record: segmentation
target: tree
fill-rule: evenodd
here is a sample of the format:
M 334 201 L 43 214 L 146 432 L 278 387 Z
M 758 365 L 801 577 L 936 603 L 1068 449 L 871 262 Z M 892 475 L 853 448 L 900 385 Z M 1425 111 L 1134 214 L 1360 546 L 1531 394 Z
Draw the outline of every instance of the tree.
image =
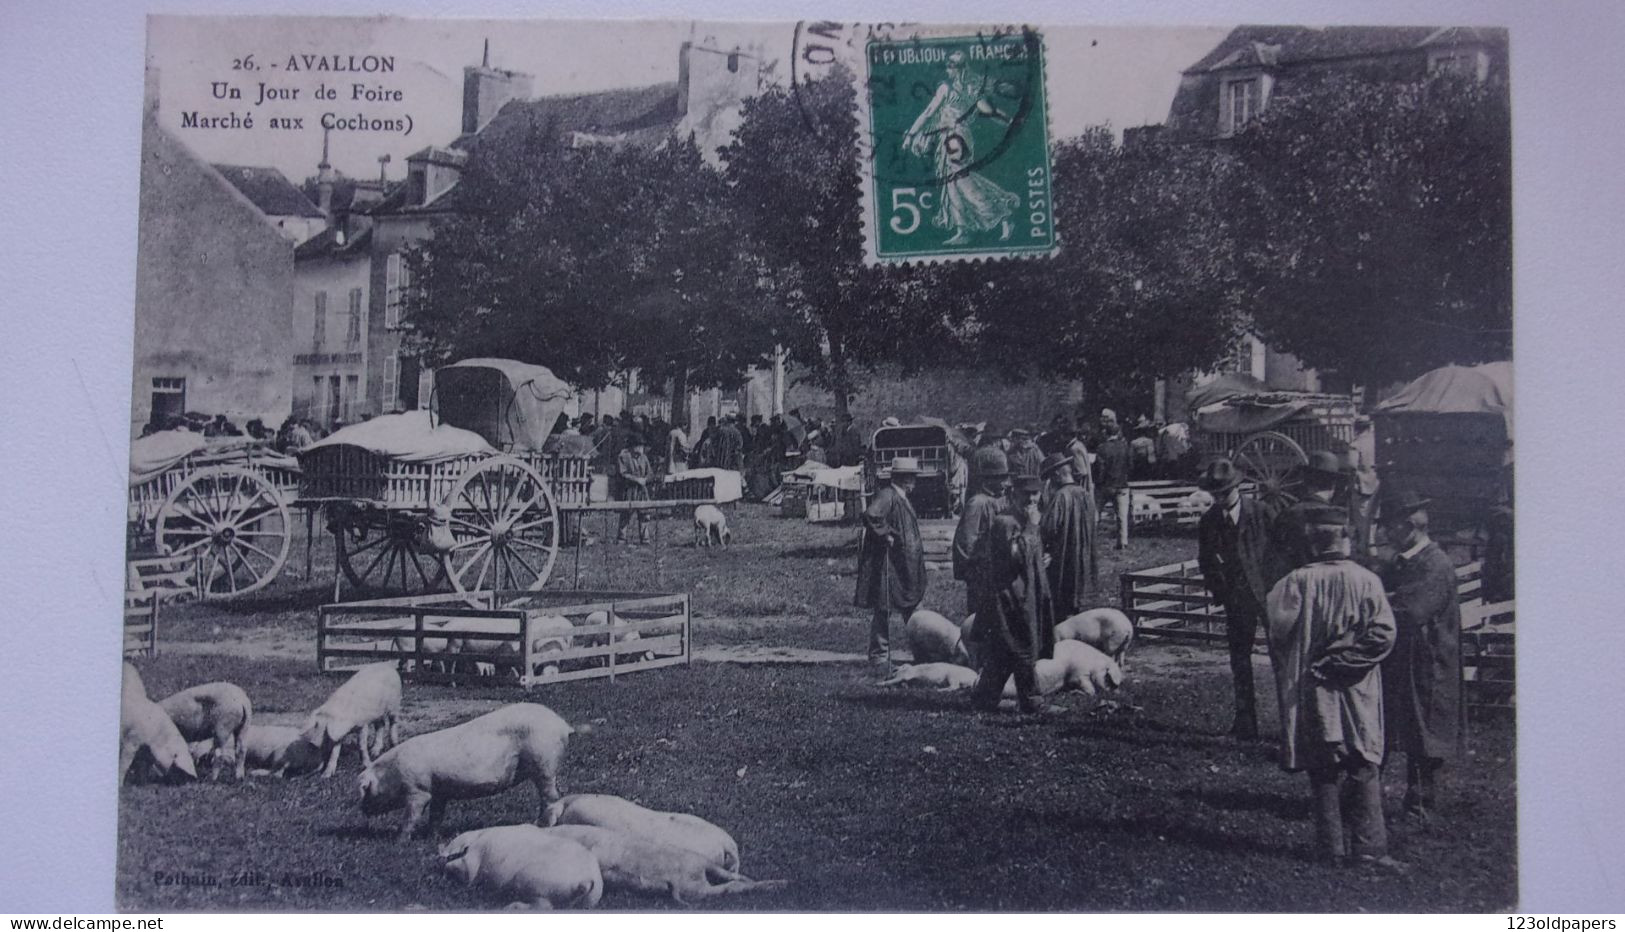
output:
M 746 278 L 721 176 L 704 162 L 693 142 L 673 139 L 654 149 L 633 146 L 564 148 L 552 126 L 542 125 L 477 148 L 453 193 L 455 212 L 434 226 L 432 242 L 412 257 L 417 290 L 407 306 L 418 350 L 429 359 L 494 354 L 544 364 L 573 384 L 597 388 L 635 369 L 647 385 L 662 386 L 670 379 L 680 399 L 689 389 L 738 384 L 747 366 L 765 360 L 772 347 L 771 327 Z
M 1511 356 L 1511 210 L 1509 113 L 1505 87 L 1447 75 L 1412 84 L 1374 83 L 1334 74 L 1271 102 L 1270 107 L 1229 145 L 1247 169 L 1247 183 L 1235 186 L 1233 201 L 1247 307 L 1262 337 L 1316 367 L 1337 370 L 1365 384 L 1385 384 L 1448 363 L 1471 363 Z

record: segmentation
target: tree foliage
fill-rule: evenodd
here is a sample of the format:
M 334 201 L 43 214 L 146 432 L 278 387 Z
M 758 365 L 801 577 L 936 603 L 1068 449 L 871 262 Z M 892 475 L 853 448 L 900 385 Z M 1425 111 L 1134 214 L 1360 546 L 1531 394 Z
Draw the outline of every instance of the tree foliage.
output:
M 1445 363 L 1469 363 L 1511 356 L 1511 207 L 1509 115 L 1505 87 L 1442 75 L 1420 84 L 1376 83 L 1335 75 L 1273 100 L 1255 124 L 1233 138 L 1231 149 L 1246 168 L 1245 183 L 1233 188 L 1232 210 L 1246 288 L 1244 302 L 1264 338 L 1313 366 L 1340 371 L 1370 385 L 1405 378 Z

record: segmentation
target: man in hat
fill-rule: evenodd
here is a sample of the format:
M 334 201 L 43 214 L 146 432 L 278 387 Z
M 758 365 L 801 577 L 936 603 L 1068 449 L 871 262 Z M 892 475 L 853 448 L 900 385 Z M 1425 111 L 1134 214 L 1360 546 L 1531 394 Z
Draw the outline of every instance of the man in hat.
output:
M 1258 734 L 1252 658 L 1255 635 L 1265 620 L 1265 609 L 1271 581 L 1269 575 L 1270 531 L 1274 513 L 1265 503 L 1241 494 L 1242 475 L 1230 460 L 1221 458 L 1211 462 L 1198 479 L 1198 486 L 1212 495 L 1215 503 L 1203 513 L 1198 526 L 1198 560 L 1205 586 L 1224 610 L 1234 694 L 1234 716 L 1229 734 L 1245 740 L 1257 739 Z
M 1389 748 L 1405 752 L 1407 764 L 1406 816 L 1426 822 L 1434 812 L 1436 775 L 1447 759 L 1460 753 L 1465 725 L 1460 666 L 1461 619 L 1453 561 L 1428 535 L 1428 499 L 1408 490 L 1394 493 L 1382 505 L 1382 519 L 1388 540 L 1398 552 L 1382 575 L 1398 629 L 1394 650 L 1383 665 L 1384 701 Z
M 1102 409 L 1099 419 L 1101 438 L 1096 451 L 1096 481 L 1097 503 L 1102 510 L 1107 503 L 1115 502 L 1118 492 L 1128 486 L 1130 467 L 1130 452 L 1128 442 L 1122 432 L 1116 413 L 1111 409 Z
M 861 543 L 854 605 L 873 611 L 868 656 L 870 662 L 890 676 L 889 619 L 891 612 L 900 612 L 906 622 L 923 599 L 926 583 L 923 545 L 914 508 L 908 499 L 920 469 L 916 458 L 897 456 L 882 475 L 890 481 L 877 492 L 862 515 L 864 531 Z
M 1310 562 L 1313 557 L 1308 538 L 1308 519 L 1310 515 L 1333 505 L 1342 478 L 1341 465 L 1337 456 L 1321 449 L 1310 454 L 1307 465 L 1300 468 L 1299 473 L 1303 494 L 1300 500 L 1283 510 L 1275 520 L 1272 529 L 1273 578 L 1277 579 Z
M 1050 558 L 1048 578 L 1056 618 L 1063 619 L 1093 606 L 1098 587 L 1098 567 L 1095 545 L 1097 517 L 1094 502 L 1073 477 L 1071 456 L 1057 451 L 1044 459 L 1041 476 L 1050 483 L 1039 529 L 1044 551 Z
M 1011 475 L 1018 476 L 1038 476 L 1043 462 L 1043 453 L 1032 440 L 1030 431 L 1021 427 L 1014 427 L 1008 433 L 1009 445 L 1007 452 L 1008 467 Z
M 640 433 L 632 432 L 627 435 L 627 445 L 617 457 L 620 493 L 618 497 L 620 501 L 646 501 L 652 498 L 650 487 L 654 474 L 647 452 L 646 440 Z M 638 527 L 639 544 L 650 543 L 650 529 L 636 510 L 628 510 L 621 513 L 617 537 L 617 543 L 627 543 L 627 528 L 635 522 Z
M 1388 857 L 1379 768 L 1384 757 L 1383 678 L 1380 665 L 1394 646 L 1395 621 L 1379 578 L 1350 559 L 1346 514 L 1324 505 L 1310 514 L 1306 524 L 1312 561 L 1288 574 L 1270 592 L 1267 607 L 1269 645 L 1281 714 L 1281 767 L 1290 772 L 1307 771 L 1312 791 L 1317 847 L 1321 856 L 1338 864 L 1353 859 L 1401 871 L 1406 866 Z
M 997 517 L 979 543 L 984 582 L 980 590 L 971 636 L 983 660 L 980 675 L 971 697 L 972 707 L 984 711 L 996 711 L 1005 684 L 1014 675 L 1019 711 L 1030 714 L 1044 709 L 1036 683 L 1035 662 L 1053 656 L 1056 618 L 1048 587 L 1042 542 L 1037 532 L 1037 497 L 1043 482 L 1037 475 L 1027 475 L 1013 481 L 1008 509 Z
M 1004 489 L 1008 475 L 1007 461 L 1003 452 L 995 445 L 975 450 L 972 459 L 977 486 L 962 511 L 953 541 L 952 558 L 954 578 L 965 582 L 967 593 L 967 613 L 975 613 L 980 600 L 984 569 L 980 563 L 979 543 L 1006 504 Z

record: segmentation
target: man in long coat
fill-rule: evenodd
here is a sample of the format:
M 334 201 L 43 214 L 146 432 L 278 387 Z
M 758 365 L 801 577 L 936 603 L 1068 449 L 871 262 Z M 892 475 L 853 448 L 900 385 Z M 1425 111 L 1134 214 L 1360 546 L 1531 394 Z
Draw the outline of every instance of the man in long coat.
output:
M 1384 663 L 1383 680 L 1388 745 L 1407 754 L 1407 784 L 1404 807 L 1406 816 L 1426 821 L 1434 812 L 1436 775 L 1447 759 L 1459 754 L 1465 725 L 1460 662 L 1461 619 L 1455 571 L 1450 557 L 1428 537 L 1427 499 L 1407 490 L 1383 503 L 1383 519 L 1389 540 L 1399 551 L 1383 575 L 1397 625 L 1397 638 L 1393 652 Z
M 1318 851 L 1326 859 L 1339 862 L 1349 857 L 1398 870 L 1406 867 L 1388 857 L 1379 768 L 1384 756 L 1383 688 L 1380 664 L 1393 648 L 1396 624 L 1379 578 L 1350 559 L 1347 517 L 1328 507 L 1309 517 L 1312 562 L 1288 574 L 1272 590 L 1267 602 L 1269 644 L 1281 713 L 1281 767 L 1290 772 L 1307 771 L 1311 785 Z
M 1048 589 L 1042 544 L 1037 531 L 1036 497 L 1043 483 L 1036 475 L 1016 479 L 1007 511 L 996 518 L 978 546 L 986 553 L 980 562 L 985 575 L 971 635 L 983 659 L 979 678 L 972 694 L 972 707 L 985 711 L 996 711 L 1005 684 L 1014 675 L 1019 710 L 1027 714 L 1043 709 L 1034 670 L 1037 660 L 1053 656 L 1056 619 Z
M 1071 457 L 1064 452 L 1057 452 L 1045 458 L 1042 477 L 1050 482 L 1048 501 L 1044 507 L 1040 528 L 1045 553 L 1049 556 L 1048 579 L 1056 617 L 1062 619 L 1093 606 L 1098 589 L 1098 566 L 1095 546 L 1097 517 L 1094 502 L 1073 477 Z
M 917 458 L 899 457 L 893 460 L 889 472 L 890 482 L 875 494 L 862 516 L 864 530 L 860 548 L 857 582 L 854 605 L 873 611 L 867 658 L 874 666 L 884 665 L 884 673 L 890 676 L 889 619 L 892 612 L 901 613 L 905 622 L 923 600 L 926 583 L 923 546 L 916 514 L 909 498 L 919 471 Z
M 1099 418 L 1101 437 L 1096 449 L 1095 467 L 1098 473 L 1096 484 L 1097 503 L 1102 510 L 1107 503 L 1115 502 L 1118 491 L 1126 488 L 1130 477 L 1130 453 L 1128 441 L 1123 435 L 1116 413 L 1111 409 L 1103 409 Z
M 1234 716 L 1229 734 L 1244 740 L 1257 739 L 1258 733 L 1252 658 L 1255 638 L 1260 625 L 1265 624 L 1265 608 L 1270 588 L 1269 564 L 1270 532 L 1274 512 L 1263 502 L 1241 494 L 1242 475 L 1230 460 L 1221 458 L 1212 462 L 1198 479 L 1198 487 L 1212 494 L 1215 502 L 1201 517 L 1198 529 L 1198 561 L 1206 588 L 1225 610 L 1226 630 L 1234 694 Z
M 973 455 L 974 469 L 979 485 L 963 509 L 953 542 L 952 559 L 954 578 L 965 582 L 967 593 L 967 613 L 974 613 L 979 605 L 984 574 L 979 562 L 983 555 L 978 548 L 979 543 L 997 516 L 1006 506 L 1004 487 L 1008 472 L 1005 456 L 996 446 L 979 448 Z

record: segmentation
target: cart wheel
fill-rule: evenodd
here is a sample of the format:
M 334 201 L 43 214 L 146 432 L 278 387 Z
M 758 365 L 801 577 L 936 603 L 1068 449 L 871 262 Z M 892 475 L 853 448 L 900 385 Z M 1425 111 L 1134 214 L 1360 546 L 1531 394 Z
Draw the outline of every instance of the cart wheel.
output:
M 1236 448 L 1232 456 L 1239 471 L 1248 479 L 1256 483 L 1260 499 L 1275 504 L 1288 504 L 1295 498 L 1287 492 L 1287 483 L 1297 468 L 1308 463 L 1308 457 L 1301 447 L 1288 436 L 1274 431 L 1265 431 L 1248 437 Z
M 171 492 L 158 512 L 155 534 L 156 549 L 166 556 L 199 558 L 205 596 L 233 596 L 260 590 L 277 576 L 285 562 L 291 541 L 291 525 L 288 505 L 280 492 L 256 471 L 236 466 L 222 466 L 195 472 Z
M 450 579 L 458 592 L 489 590 L 539 590 L 545 584 L 560 546 L 560 515 L 546 481 L 530 467 L 514 457 L 498 456 L 477 464 L 459 480 L 445 503 L 450 509 L 450 527 L 455 543 L 447 555 Z
M 345 508 L 338 511 L 332 524 L 338 565 L 351 585 L 367 593 L 391 592 L 414 596 L 446 589 L 446 571 L 443 558 L 420 547 L 419 522 L 410 514 L 380 509 L 368 510 Z

